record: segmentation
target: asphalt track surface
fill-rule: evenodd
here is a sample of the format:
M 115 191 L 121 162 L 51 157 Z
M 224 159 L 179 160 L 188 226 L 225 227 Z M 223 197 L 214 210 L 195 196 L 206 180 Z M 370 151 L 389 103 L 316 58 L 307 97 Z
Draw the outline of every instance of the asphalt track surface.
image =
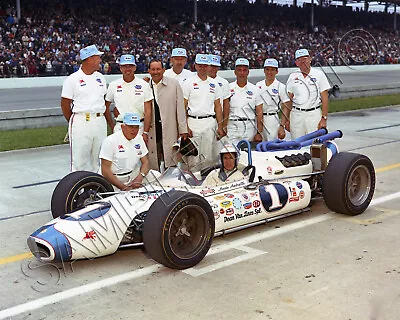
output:
M 8 89 L 0 90 L 0 111 L 51 108 L 60 108 L 60 103 L 61 87 L 44 87 L 40 88 Z M 341 86 L 346 87 L 390 84 L 399 83 L 399 71 L 391 71 L 359 72 L 354 71 L 340 74 L 327 73 L 332 82 Z M 260 77 L 252 77 L 250 72 L 249 82 L 255 83 L 263 79 Z M 277 78 L 286 84 L 287 76 L 281 77 L 278 74 Z M 226 79 L 230 82 L 236 80 L 232 78 Z
M 205 319 L 209 318 L 228 319 L 275 319 L 279 320 L 398 319 L 400 312 L 400 253 L 399 248 L 400 204 L 400 108 L 390 108 L 334 114 L 329 117 L 329 129 L 343 129 L 344 137 L 337 141 L 341 150 L 361 153 L 370 157 L 376 168 L 376 191 L 370 207 L 362 215 L 351 217 L 329 212 L 321 200 L 313 205 L 310 212 L 249 229 L 215 239 L 210 252 L 200 264 L 186 271 L 176 271 L 157 265 L 139 249 L 124 250 L 110 256 L 88 261 L 78 261 L 63 266 L 39 265 L 30 257 L 26 243 L 27 236 L 52 218 L 49 209 L 51 194 L 58 180 L 68 173 L 69 150 L 67 146 L 61 146 L 0 153 L 1 176 L 0 189 L 0 319 Z

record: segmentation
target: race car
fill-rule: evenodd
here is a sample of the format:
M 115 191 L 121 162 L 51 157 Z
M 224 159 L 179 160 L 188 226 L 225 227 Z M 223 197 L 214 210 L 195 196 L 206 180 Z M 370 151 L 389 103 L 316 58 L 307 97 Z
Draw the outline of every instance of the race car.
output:
M 203 185 L 207 175 L 219 166 L 210 167 L 198 172 L 186 171 L 176 167 L 170 167 L 158 178 L 138 189 L 124 192 L 115 192 L 111 184 L 102 176 L 91 172 L 81 171 L 71 173 L 59 181 L 52 195 L 51 208 L 54 219 L 31 234 L 27 241 L 32 254 L 42 262 L 60 262 L 81 259 L 89 259 L 111 254 L 120 248 L 142 246 L 152 259 L 170 268 L 181 269 L 193 267 L 205 257 L 214 237 L 307 211 L 315 199 L 323 199 L 330 210 L 349 215 L 358 215 L 366 210 L 373 196 L 375 187 L 375 173 L 373 164 L 368 157 L 356 153 L 340 152 L 333 139 L 343 137 L 340 130 L 329 133 L 325 128 L 291 141 L 279 140 L 259 143 L 254 147 L 247 141 L 240 141 L 236 148 L 241 151 L 237 166 L 243 172 L 243 179 L 216 186 Z

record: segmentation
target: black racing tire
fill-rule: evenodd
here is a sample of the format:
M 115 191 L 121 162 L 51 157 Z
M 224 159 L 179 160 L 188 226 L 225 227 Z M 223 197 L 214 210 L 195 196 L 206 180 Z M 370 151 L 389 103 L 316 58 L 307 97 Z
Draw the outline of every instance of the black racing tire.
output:
M 98 200 L 97 193 L 114 192 L 113 186 L 102 176 L 93 172 L 83 171 L 77 171 L 69 174 L 60 180 L 53 192 L 51 203 L 51 211 L 54 218 L 67 214 L 83 207 L 92 201 Z
M 208 202 L 200 196 L 189 192 L 173 190 L 159 197 L 152 205 L 146 215 L 143 227 L 143 237 L 144 247 L 148 255 L 157 262 L 174 269 L 184 269 L 189 268 L 199 263 L 207 253 L 212 243 L 215 229 L 215 221 L 213 212 Z
M 357 215 L 365 211 L 368 207 L 372 199 L 374 193 L 376 180 L 374 167 L 372 162 L 367 156 L 359 154 L 347 152 L 342 152 L 333 156 L 328 165 L 323 177 L 323 197 L 326 204 L 330 210 L 352 216 Z

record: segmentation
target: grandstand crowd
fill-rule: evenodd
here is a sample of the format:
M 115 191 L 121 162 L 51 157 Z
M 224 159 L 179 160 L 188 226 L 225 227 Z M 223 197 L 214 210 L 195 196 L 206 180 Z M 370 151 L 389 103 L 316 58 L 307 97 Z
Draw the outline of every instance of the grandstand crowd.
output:
M 386 13 L 374 13 L 362 11 L 353 11 L 349 8 L 315 7 L 314 28 L 310 27 L 310 6 L 299 7 L 243 3 L 234 3 L 230 1 L 198 1 L 198 23 L 193 24 L 193 2 L 188 0 L 148 1 L 92 0 L 81 1 L 35 0 L 24 2 L 21 8 L 21 19 L 17 20 L 14 0 L 0 3 L 0 77 L 13 77 L 59 75 L 69 75 L 79 68 L 78 52 L 83 46 L 94 43 L 104 52 L 102 70 L 104 74 L 120 73 L 116 58 L 125 53 L 133 53 L 137 58 L 137 73 L 146 73 L 148 62 L 153 58 L 162 59 L 168 68 L 172 47 L 186 47 L 189 56 L 187 68 L 194 69 L 194 57 L 196 53 L 211 53 L 221 55 L 222 69 L 233 69 L 236 57 L 246 57 L 250 62 L 250 68 L 261 68 L 265 57 L 277 58 L 281 67 L 294 67 L 294 51 L 301 46 L 312 50 L 314 58 L 313 64 L 327 65 L 362 64 L 390 64 L 399 63 L 400 51 L 399 33 L 393 30 L 393 15 Z

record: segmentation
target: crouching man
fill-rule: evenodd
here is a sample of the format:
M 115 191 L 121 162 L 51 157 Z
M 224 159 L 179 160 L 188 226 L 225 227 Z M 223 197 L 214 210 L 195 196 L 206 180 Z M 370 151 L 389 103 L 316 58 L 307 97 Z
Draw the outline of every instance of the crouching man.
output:
M 142 123 L 138 114 L 132 113 L 125 113 L 121 130 L 116 132 L 107 137 L 102 144 L 100 154 L 102 175 L 113 185 L 116 191 L 121 190 L 126 191 L 141 187 L 143 181 L 148 173 L 150 168 L 150 164 L 148 156 L 148 150 L 142 136 L 137 134 Z

